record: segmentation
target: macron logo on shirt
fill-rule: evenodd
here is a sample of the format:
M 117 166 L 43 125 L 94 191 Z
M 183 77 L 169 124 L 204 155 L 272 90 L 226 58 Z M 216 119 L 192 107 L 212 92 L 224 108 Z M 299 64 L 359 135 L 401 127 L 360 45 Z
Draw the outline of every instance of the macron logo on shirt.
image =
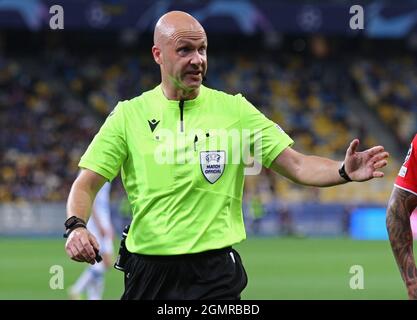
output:
M 148 120 L 149 125 L 152 132 L 154 132 L 155 128 L 156 128 L 160 121 L 161 120 L 157 121 L 156 119 L 151 119 L 153 120 Z

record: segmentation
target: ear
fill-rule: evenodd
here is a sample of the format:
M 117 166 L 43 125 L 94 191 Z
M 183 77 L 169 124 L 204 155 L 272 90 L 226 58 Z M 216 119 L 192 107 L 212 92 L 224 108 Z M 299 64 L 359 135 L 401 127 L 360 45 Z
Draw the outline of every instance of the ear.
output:
M 153 57 L 156 63 L 160 65 L 162 64 L 162 54 L 160 48 L 159 48 L 154 45 L 152 48 L 152 51 Z

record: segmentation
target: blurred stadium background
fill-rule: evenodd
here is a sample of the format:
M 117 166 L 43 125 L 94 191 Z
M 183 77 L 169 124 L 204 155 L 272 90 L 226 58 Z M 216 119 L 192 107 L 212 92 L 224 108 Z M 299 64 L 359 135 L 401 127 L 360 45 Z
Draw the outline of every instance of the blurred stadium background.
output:
M 365 12 L 364 30 L 352 30 L 349 26 L 351 1 L 268 1 L 246 0 L 168 1 L 77 0 L 69 1 L 35 0 L 0 0 L 0 299 L 67 299 L 66 289 L 76 278 L 85 266 L 69 260 L 65 254 L 62 236 L 66 197 L 76 176 L 79 158 L 107 115 L 119 100 L 129 99 L 159 83 L 159 71 L 151 56 L 152 30 L 157 18 L 168 10 L 178 9 L 187 11 L 200 20 L 207 31 L 209 40 L 207 85 L 231 93 L 241 92 L 270 118 L 278 123 L 295 141 L 296 150 L 341 160 L 351 139 L 360 138 L 362 148 L 383 144 L 391 155 L 385 178 L 359 185 L 354 183 L 327 189 L 300 187 L 266 169 L 258 176 L 247 176 L 243 209 L 247 226 L 248 240 L 238 246 L 249 275 L 249 283 L 243 299 L 406 299 L 406 294 L 388 242 L 385 226 L 385 208 L 396 175 L 416 130 L 417 100 L 417 1 L 359 1 Z M 112 190 L 112 218 L 119 233 L 129 218 L 129 210 L 119 178 Z M 105 299 L 118 299 L 122 291 L 122 273 L 112 269 L 107 275 Z M 63 266 L 65 273 L 65 289 L 52 290 L 49 286 L 50 268 L 55 265 Z M 53 14 L 48 10 L 57 3 L 64 9 L 64 30 L 51 30 L 49 23 Z M 357 264 L 364 269 L 364 290 L 352 290 L 349 285 L 354 274 L 349 271 Z

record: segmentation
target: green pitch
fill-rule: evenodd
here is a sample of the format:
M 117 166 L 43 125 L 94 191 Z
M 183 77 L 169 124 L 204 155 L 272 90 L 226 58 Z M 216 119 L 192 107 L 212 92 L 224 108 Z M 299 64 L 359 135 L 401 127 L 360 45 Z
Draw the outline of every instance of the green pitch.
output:
M 243 294 L 242 299 L 407 299 L 406 294 L 389 245 L 388 241 L 356 241 L 348 239 L 322 239 L 250 238 L 235 248 L 240 252 L 250 280 Z M 73 283 L 86 265 L 70 261 L 65 254 L 63 240 L 16 239 L 2 238 L 0 242 L 0 299 L 67 299 L 66 289 Z M 106 275 L 105 299 L 119 299 L 122 292 L 123 277 L 120 271 L 111 269 Z M 50 289 L 50 280 L 56 273 L 51 273 L 51 266 L 61 266 L 64 273 L 64 289 Z M 363 269 L 363 289 L 350 289 L 351 278 L 356 275 L 350 272 L 351 266 L 360 265 Z

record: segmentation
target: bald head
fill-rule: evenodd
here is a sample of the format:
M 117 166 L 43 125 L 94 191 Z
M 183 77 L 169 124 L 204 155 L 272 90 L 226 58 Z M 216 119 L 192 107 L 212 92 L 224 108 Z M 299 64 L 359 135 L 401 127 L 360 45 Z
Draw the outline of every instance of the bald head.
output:
M 155 62 L 160 65 L 162 84 L 162 88 L 166 97 L 172 100 L 183 99 L 193 99 L 198 95 L 200 86 L 207 69 L 207 38 L 204 29 L 196 19 L 187 13 L 180 11 L 171 11 L 162 16 L 158 21 L 155 27 L 154 36 L 154 44 L 152 48 L 152 52 Z
M 170 11 L 161 17 L 156 24 L 154 32 L 154 45 L 159 46 L 170 40 L 175 42 L 180 36 L 194 36 L 207 38 L 204 29 L 198 21 L 188 13 L 181 11 Z

